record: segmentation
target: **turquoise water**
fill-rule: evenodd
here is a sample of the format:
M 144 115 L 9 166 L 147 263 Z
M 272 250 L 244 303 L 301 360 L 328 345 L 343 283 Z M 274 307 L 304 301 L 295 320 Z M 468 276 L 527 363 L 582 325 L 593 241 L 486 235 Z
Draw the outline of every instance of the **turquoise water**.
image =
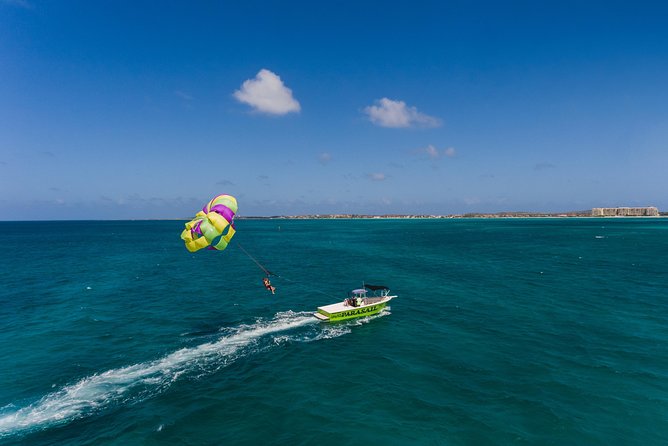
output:
M 668 444 L 668 219 L 502 219 L 468 220 L 238 221 L 236 237 L 227 251 L 188 253 L 179 238 L 183 222 L 0 222 L 0 444 L 221 445 L 344 445 L 351 444 L 426 445 L 524 444 L 555 445 Z M 336 302 L 363 282 L 388 285 L 399 296 L 381 316 L 339 324 L 320 324 L 310 314 L 319 305 Z M 275 297 L 261 287 L 262 271 L 239 249 L 237 242 L 277 275 Z

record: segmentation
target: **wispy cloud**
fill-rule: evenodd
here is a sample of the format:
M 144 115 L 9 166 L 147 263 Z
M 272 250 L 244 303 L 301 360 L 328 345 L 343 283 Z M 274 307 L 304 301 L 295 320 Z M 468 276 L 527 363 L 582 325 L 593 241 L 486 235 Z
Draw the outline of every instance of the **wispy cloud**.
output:
M 545 170 L 550 169 L 556 168 L 556 165 L 546 162 L 542 162 L 534 165 L 534 170 L 537 171 Z
M 374 124 L 384 127 L 395 128 L 420 127 L 437 127 L 441 125 L 440 119 L 425 114 L 418 111 L 416 107 L 409 106 L 403 101 L 382 98 L 376 101 L 375 105 L 365 107 L 364 112 Z
M 216 185 L 221 186 L 236 186 L 234 185 L 236 184 L 231 181 L 225 179 L 219 180 L 221 181 L 216 182 Z
M 455 147 L 449 147 L 442 150 L 437 149 L 435 146 L 430 144 L 426 147 L 416 149 L 415 152 L 421 155 L 424 155 L 431 159 L 438 159 L 444 157 L 450 158 L 455 157 L 457 153 Z
M 31 3 L 26 0 L 0 0 L 0 4 L 1 3 L 26 9 L 33 9 L 34 7 Z
M 386 175 L 383 173 L 371 173 L 367 175 L 368 178 L 373 181 L 383 181 L 387 179 Z
M 318 160 L 319 160 L 320 164 L 324 165 L 328 164 L 331 160 L 331 154 L 327 153 L 328 152 L 324 152 L 320 154 L 319 153 Z
M 432 145 L 428 145 L 424 150 L 427 155 L 428 156 L 433 159 L 438 158 L 440 155 L 439 151 Z
M 276 115 L 283 115 L 293 112 L 299 112 L 301 108 L 299 102 L 293 98 L 292 90 L 286 87 L 279 76 L 272 72 L 266 69 L 262 69 L 258 73 L 255 78 L 244 81 L 240 89 L 235 91 L 232 95 L 239 101 L 249 105 L 259 112 Z
M 174 94 L 184 100 L 188 101 L 192 101 L 194 98 L 193 96 L 185 92 L 180 90 L 176 90 L 175 92 L 174 90 Z

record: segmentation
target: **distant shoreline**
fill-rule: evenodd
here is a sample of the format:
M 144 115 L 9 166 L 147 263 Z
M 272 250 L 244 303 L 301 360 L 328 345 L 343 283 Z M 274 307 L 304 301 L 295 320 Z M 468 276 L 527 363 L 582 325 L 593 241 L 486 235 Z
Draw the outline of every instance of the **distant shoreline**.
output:
M 346 214 L 324 214 L 302 215 L 278 216 L 237 216 L 236 219 L 244 220 L 349 220 L 366 219 L 370 220 L 393 219 L 482 219 L 517 218 L 594 218 L 598 219 L 645 218 L 651 219 L 656 218 L 668 217 L 668 213 L 662 213 L 657 216 L 592 216 L 590 212 L 584 213 L 523 213 L 504 212 L 500 213 L 486 214 L 479 213 L 442 215 L 400 214 L 375 215 L 357 214 L 348 215 Z
M 659 219 L 668 218 L 668 212 L 661 212 L 655 216 L 592 216 L 590 212 L 551 213 L 512 212 L 451 214 L 445 215 L 415 214 L 383 214 L 379 215 L 369 214 L 315 214 L 293 215 L 257 216 L 235 216 L 235 220 L 389 220 L 466 219 L 521 219 L 525 218 L 548 219 L 571 219 L 575 218 L 604 219 Z M 33 222 L 64 221 L 189 221 L 187 217 L 176 217 L 174 218 L 130 218 L 108 219 L 76 219 L 34 220 L 0 220 L 0 223 Z

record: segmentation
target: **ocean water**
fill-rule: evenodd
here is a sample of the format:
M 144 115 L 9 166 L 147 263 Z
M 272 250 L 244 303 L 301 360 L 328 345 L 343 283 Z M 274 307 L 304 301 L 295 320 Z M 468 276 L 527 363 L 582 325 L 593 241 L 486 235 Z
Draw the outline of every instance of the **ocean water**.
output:
M 238 220 L 236 237 L 226 252 L 186 252 L 179 237 L 183 222 L 0 222 L 0 444 L 51 445 L 488 445 L 668 445 L 668 219 L 497 219 L 483 220 Z M 335 324 L 320 323 L 310 315 L 317 306 L 335 302 L 363 283 L 388 285 L 399 297 L 379 316 Z M 263 272 L 238 246 L 280 277 L 271 277 L 278 290 L 273 296 L 262 287 Z

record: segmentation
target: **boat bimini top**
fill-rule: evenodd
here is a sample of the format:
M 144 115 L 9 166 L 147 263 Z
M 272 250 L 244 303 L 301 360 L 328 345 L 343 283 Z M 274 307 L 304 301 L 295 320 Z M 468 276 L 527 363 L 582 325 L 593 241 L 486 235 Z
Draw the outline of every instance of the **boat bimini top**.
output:
M 381 285 L 366 285 L 365 283 L 364 288 L 371 291 L 381 291 L 385 290 L 389 291 L 389 289 L 387 286 Z
M 382 285 L 368 285 L 364 284 L 363 288 L 355 289 L 350 292 L 350 297 L 362 297 L 362 298 L 366 297 L 368 292 L 371 292 L 371 296 L 385 296 L 389 294 L 389 287 Z

